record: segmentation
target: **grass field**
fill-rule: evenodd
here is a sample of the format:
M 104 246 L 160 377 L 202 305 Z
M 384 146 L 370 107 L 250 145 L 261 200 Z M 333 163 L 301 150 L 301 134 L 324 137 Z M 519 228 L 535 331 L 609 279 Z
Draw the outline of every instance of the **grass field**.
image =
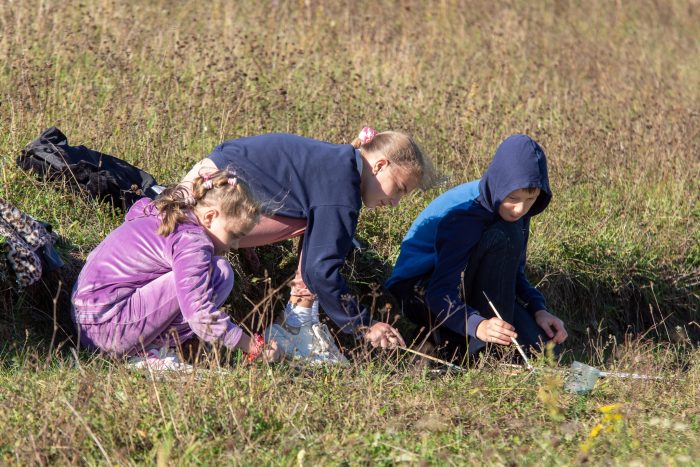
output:
M 696 0 L 589 1 L 353 2 L 282 1 L 228 2 L 69 0 L 65 2 L 0 0 L 0 152 L 2 156 L 2 196 L 33 216 L 52 223 L 61 237 L 59 248 L 68 265 L 63 272 L 20 294 L 0 268 L 0 458 L 3 464 L 93 463 L 392 464 L 696 464 L 700 458 L 700 77 L 700 3 Z M 120 222 L 123 213 L 36 179 L 18 169 L 13 161 L 27 143 L 52 124 L 64 131 L 73 145 L 82 144 L 122 158 L 152 173 L 161 183 L 173 183 L 222 140 L 277 130 L 340 143 L 350 142 L 362 126 L 408 131 L 432 158 L 444 182 L 427 192 L 412 195 L 396 209 L 362 213 L 358 236 L 372 248 L 354 255 L 347 271 L 355 289 L 380 310 L 387 298 L 370 293 L 387 275 L 408 225 L 430 200 L 453 185 L 481 176 L 499 142 L 513 132 L 526 132 L 541 143 L 548 156 L 554 201 L 532 226 L 528 275 L 542 289 L 553 311 L 565 320 L 571 334 L 562 366 L 575 358 L 601 367 L 667 376 L 662 382 L 605 379 L 588 397 L 564 393 L 560 375 L 543 370 L 553 362 L 538 360 L 541 372 L 528 376 L 492 361 L 465 374 L 437 375 L 407 354 L 356 352 L 353 368 L 309 373 L 284 366 L 251 368 L 225 365 L 226 372 L 154 382 L 115 363 L 81 353 L 77 360 L 52 327 L 54 313 L 65 326 L 67 293 L 87 254 Z M 287 298 L 264 293 L 279 286 L 294 266 L 292 244 L 257 249 L 267 273 L 256 276 L 244 269 L 235 253 L 230 256 L 239 276 L 230 304 L 234 317 L 246 316 L 255 303 L 269 316 Z

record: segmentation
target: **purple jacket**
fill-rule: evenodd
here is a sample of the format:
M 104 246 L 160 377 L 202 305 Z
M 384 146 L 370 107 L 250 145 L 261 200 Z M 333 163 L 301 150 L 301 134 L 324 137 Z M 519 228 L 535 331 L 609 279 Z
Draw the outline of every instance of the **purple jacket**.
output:
M 156 233 L 160 221 L 157 210 L 150 203 L 151 199 L 143 198 L 133 205 L 127 214 L 125 222 L 106 237 L 88 257 L 74 288 L 72 297 L 74 322 L 80 325 L 92 325 L 118 322 L 120 313 L 130 296 L 143 286 L 168 273 L 174 273 L 177 297 L 182 314 L 196 335 L 208 342 L 219 341 L 231 348 L 237 344 L 243 331 L 232 322 L 227 314 L 219 310 L 214 303 L 213 290 L 210 286 L 214 247 L 203 227 L 195 222 L 178 224 L 173 232 L 165 237 Z

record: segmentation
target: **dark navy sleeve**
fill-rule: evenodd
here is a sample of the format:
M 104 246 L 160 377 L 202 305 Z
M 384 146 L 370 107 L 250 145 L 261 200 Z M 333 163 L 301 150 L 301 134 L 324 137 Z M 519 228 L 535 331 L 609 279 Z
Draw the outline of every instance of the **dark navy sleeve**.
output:
M 301 270 L 303 279 L 310 290 L 317 295 L 321 306 L 326 313 L 343 332 L 352 333 L 359 325 L 369 325 L 369 314 L 351 295 L 348 287 L 340 272 L 346 257 L 352 246 L 352 239 L 356 228 L 359 211 L 348 207 L 332 205 L 334 206 L 319 206 L 311 209 L 307 218 L 308 222 L 303 241 Z
M 466 331 L 469 336 L 475 337 L 476 329 L 484 319 L 477 310 L 465 304 L 460 296 L 460 290 L 463 272 L 467 266 L 471 252 L 479 242 L 483 229 L 483 220 L 470 211 L 454 211 L 438 223 L 436 239 L 436 263 L 426 290 L 426 301 L 432 313 L 436 315 L 439 322 L 444 320 L 444 324 L 460 334 L 464 334 L 464 315 L 466 311 Z M 454 329 L 461 325 L 463 329 Z
M 530 284 L 525 273 L 526 257 L 527 248 L 529 237 L 529 218 L 524 223 L 524 236 L 525 246 L 520 261 L 516 277 L 516 296 L 521 300 L 526 303 L 527 310 L 532 314 L 539 310 L 546 309 L 545 300 L 541 292 Z

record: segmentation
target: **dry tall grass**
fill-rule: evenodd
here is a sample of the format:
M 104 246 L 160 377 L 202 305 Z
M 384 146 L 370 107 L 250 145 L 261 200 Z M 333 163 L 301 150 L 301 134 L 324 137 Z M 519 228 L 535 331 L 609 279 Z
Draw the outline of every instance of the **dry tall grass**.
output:
M 697 353 L 683 336 L 700 332 L 700 4 L 695 0 L 588 1 L 354 2 L 285 1 L 227 2 L 71 0 L 67 2 L 0 0 L 0 146 L 4 197 L 35 216 L 53 223 L 63 238 L 61 250 L 72 266 L 63 274 L 57 306 L 65 308 L 68 288 L 85 255 L 121 220 L 119 212 L 37 182 L 14 166 L 13 160 L 23 146 L 51 124 L 64 130 L 73 144 L 82 144 L 132 161 L 166 183 L 175 181 L 223 139 L 280 130 L 337 142 L 349 142 L 363 125 L 412 133 L 449 181 L 425 194 L 415 194 L 394 211 L 363 213 L 359 233 L 374 249 L 358 255 L 349 272 L 359 292 L 385 277 L 407 227 L 429 200 L 452 185 L 480 176 L 499 142 L 511 132 L 527 132 L 542 143 L 548 155 L 555 198 L 550 208 L 535 222 L 529 253 L 530 273 L 571 329 L 573 350 L 601 365 L 648 366 L 648 371 L 692 370 L 682 380 L 655 385 L 612 382 L 590 400 L 558 394 L 555 383 L 517 379 L 501 374 L 437 379 L 389 359 L 389 369 L 364 363 L 351 374 L 331 372 L 311 380 L 286 371 L 242 370 L 216 381 L 156 386 L 97 361 L 72 368 L 61 358 L 46 367 L 45 353 L 24 349 L 25 331 L 50 341 L 34 317 L 50 323 L 56 280 L 19 296 L 3 281 L 0 333 L 9 350 L 2 355 L 0 452 L 5 462 L 31 463 L 120 462 L 177 459 L 187 462 L 342 462 L 465 462 L 569 463 L 577 460 L 677 462 L 698 454 Z M 261 283 L 276 288 L 293 266 L 292 249 L 284 245 L 260 250 L 268 278 L 249 273 L 231 256 L 241 275 L 232 302 L 234 314 L 244 316 L 263 296 Z M 600 416 L 597 406 L 624 399 L 624 429 L 587 439 Z M 623 345 L 625 330 L 671 343 Z

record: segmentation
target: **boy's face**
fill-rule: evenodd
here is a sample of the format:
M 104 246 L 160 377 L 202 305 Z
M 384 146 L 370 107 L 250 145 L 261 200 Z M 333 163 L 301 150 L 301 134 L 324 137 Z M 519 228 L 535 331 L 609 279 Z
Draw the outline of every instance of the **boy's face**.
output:
M 540 193 L 540 189 L 536 188 L 535 190 L 530 191 L 526 189 L 519 189 L 512 192 L 503 200 L 499 207 L 498 212 L 501 218 L 508 222 L 514 222 L 518 220 L 528 212 L 537 199 Z

